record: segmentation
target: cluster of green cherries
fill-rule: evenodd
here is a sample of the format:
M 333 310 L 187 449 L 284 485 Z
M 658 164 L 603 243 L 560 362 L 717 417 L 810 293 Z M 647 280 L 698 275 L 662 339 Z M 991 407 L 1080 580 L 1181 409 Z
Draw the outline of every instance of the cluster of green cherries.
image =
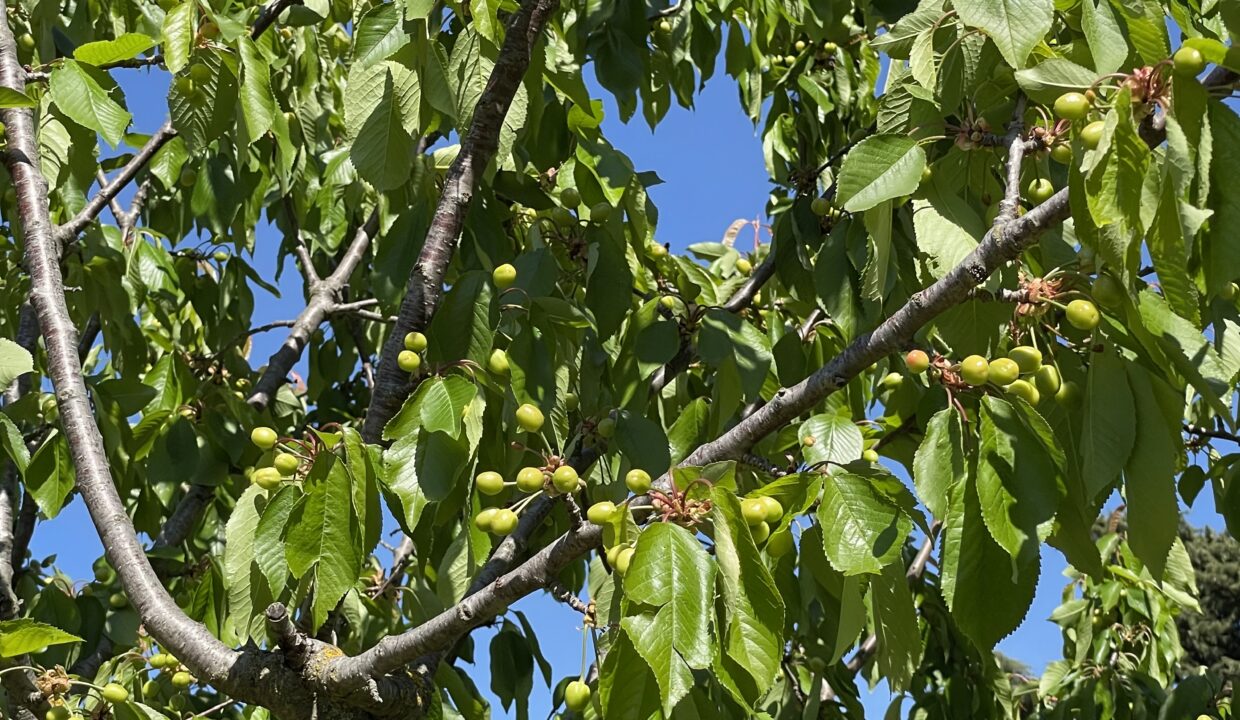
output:
M 474 518 L 475 525 L 479 530 L 503 537 L 514 532 L 518 524 L 520 511 L 536 496 L 543 493 L 555 495 L 569 494 L 578 490 L 583 484 L 577 472 L 571 465 L 557 462 L 554 467 L 546 466 L 541 467 L 527 466 L 519 470 L 514 481 L 506 481 L 500 473 L 495 471 L 484 471 L 475 476 L 475 485 L 480 493 L 489 496 L 500 495 L 507 487 L 514 486 L 529 495 L 511 508 L 490 507 L 482 509 Z M 545 422 L 544 413 L 536 406 L 526 403 L 518 407 L 515 413 L 516 422 L 521 429 L 529 433 L 539 433 Z
M 283 481 L 294 476 L 301 466 L 302 458 L 293 452 L 279 450 L 274 452 L 270 466 L 254 469 L 250 474 L 251 482 L 268 491 L 278 488 Z M 264 451 L 275 451 L 279 442 L 279 436 L 275 430 L 266 426 L 258 426 L 251 431 L 250 439 L 255 446 Z
M 1054 365 L 1043 364 L 1043 353 L 1034 346 L 1022 345 L 1011 349 L 1006 357 L 990 359 L 975 354 L 964 358 L 955 369 L 961 381 L 970 386 L 996 385 L 1015 397 L 1019 397 L 1031 405 L 1039 405 L 1044 395 L 1052 396 L 1061 403 L 1071 405 L 1079 395 L 1079 388 L 1072 381 L 1064 382 Z M 1090 300 L 1076 298 L 1065 307 L 1065 317 L 1069 324 L 1081 331 L 1092 331 L 1099 325 L 1101 317 L 1096 305 Z M 906 368 L 915 375 L 926 372 L 931 366 L 931 359 L 924 350 L 914 349 L 905 356 Z
M 398 367 L 403 371 L 409 373 L 417 372 L 422 363 L 422 353 L 426 350 L 428 343 L 426 336 L 420 332 L 414 331 L 407 334 L 403 341 L 404 349 L 398 354 L 397 361 Z
M 1084 93 L 1073 91 L 1062 94 L 1055 100 L 1053 107 L 1055 114 L 1062 119 L 1073 122 L 1086 120 L 1093 108 L 1095 96 L 1092 90 L 1088 90 Z M 1207 65 L 1207 61 L 1201 52 L 1195 48 L 1186 46 L 1181 48 L 1170 58 L 1174 74 L 1182 78 L 1193 78 L 1203 72 Z M 1087 149 L 1092 150 L 1097 148 L 1102 138 L 1105 126 L 1104 120 L 1093 120 L 1080 128 L 1079 137 L 1083 146 Z M 1065 164 L 1071 159 L 1071 149 L 1065 145 L 1055 145 L 1051 150 L 1053 159 Z
M 186 670 L 174 656 L 166 653 L 155 653 L 148 660 L 151 667 L 164 673 L 170 674 L 169 683 L 176 691 L 183 691 L 195 683 L 195 679 L 191 673 Z M 72 681 L 73 684 L 84 685 L 96 691 L 104 702 L 109 705 L 118 705 L 128 702 L 130 698 L 130 691 L 123 685 L 116 682 L 110 682 L 102 686 L 98 686 L 80 681 Z M 44 716 L 46 720 L 76 720 L 82 717 L 64 702 L 63 698 L 55 697 L 51 702 L 56 703 L 47 710 Z M 142 697 L 147 700 L 158 697 L 161 691 L 159 682 L 153 678 L 145 682 L 142 687 Z

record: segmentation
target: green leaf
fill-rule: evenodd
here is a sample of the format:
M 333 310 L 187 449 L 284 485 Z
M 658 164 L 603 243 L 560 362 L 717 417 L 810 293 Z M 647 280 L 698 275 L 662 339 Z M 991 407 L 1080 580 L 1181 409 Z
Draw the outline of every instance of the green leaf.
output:
M 623 618 L 621 624 L 637 651 L 651 667 L 660 688 L 664 712 L 668 715 L 693 685 L 691 669 L 706 669 L 711 663 L 709 620 L 713 604 L 715 567 L 696 538 L 687 530 L 671 523 L 657 523 L 640 534 L 629 570 L 624 579 L 625 596 L 631 601 L 659 609 L 654 613 Z
M 634 647 L 628 636 L 622 632 L 618 634 L 604 658 L 599 679 L 600 698 L 605 717 L 611 720 L 647 720 L 660 714 L 660 689 L 650 666 Z
M 959 16 L 967 24 L 981 29 L 990 36 L 1007 62 L 1016 69 L 1023 68 L 1031 52 L 1043 39 L 1052 28 L 1055 8 L 1053 0 L 955 0 L 953 5 Z
M 950 495 L 951 506 L 943 525 L 942 540 L 941 584 L 944 597 L 960 630 L 980 648 L 988 652 L 1000 640 L 1019 626 L 1033 601 L 1039 575 L 1039 555 L 1035 553 L 1021 556 L 1015 560 L 995 542 L 984 524 L 974 482 L 970 480 L 954 486 Z
M 824 550 L 832 566 L 845 575 L 880 572 L 882 568 L 898 559 L 905 540 L 911 529 L 911 520 L 866 478 L 849 472 L 838 471 L 825 480 L 818 514 L 819 522 L 832 531 L 823 535 Z
M 246 134 L 252 141 L 264 135 L 271 127 L 277 107 L 271 86 L 267 60 L 260 52 L 256 44 L 248 36 L 243 36 L 239 41 L 242 72 L 240 88 L 240 99 Z
M 861 431 L 850 418 L 837 413 L 827 413 L 813 416 L 800 425 L 798 436 L 802 442 L 802 454 L 806 463 L 810 465 L 827 462 L 843 465 L 859 459 L 863 450 L 863 437 Z M 812 445 L 804 445 L 807 438 L 813 438 Z
M 1100 74 L 1112 73 L 1120 69 L 1128 58 L 1128 45 L 1122 29 L 1109 0 L 1081 0 L 1081 25 L 1087 39 L 1090 52 L 1093 57 L 1096 71 Z
M 422 427 L 429 432 L 443 432 L 458 438 L 462 430 L 462 420 L 465 408 L 472 402 L 477 392 L 477 387 L 461 376 L 432 376 L 421 382 L 413 394 L 405 402 L 401 409 L 385 427 L 384 439 L 393 440 L 412 434 Z
M 667 471 L 671 463 L 668 439 L 659 424 L 644 417 L 624 410 L 618 416 L 614 441 L 616 446 L 625 456 L 633 466 L 647 471 L 651 476 L 656 477 Z
M 0 87 L 0 108 L 27 108 L 36 107 L 37 103 L 34 99 L 23 93 L 11 88 L 4 87 Z
M 57 431 L 47 438 L 31 459 L 26 472 L 26 488 L 34 498 L 41 512 L 49 519 L 55 518 L 62 508 L 66 499 L 74 487 L 74 471 L 67 443 L 63 435 Z
M 1050 58 L 1032 67 L 1016 71 L 1015 77 L 1022 90 L 1036 101 L 1049 105 L 1062 94 L 1069 91 L 1083 91 L 1092 85 L 1097 78 L 1096 72 L 1065 59 L 1059 58 Z M 1083 0 L 1084 4 L 1094 0 Z
M 752 534 L 741 513 L 739 502 L 734 494 L 721 488 L 713 488 L 711 493 L 714 546 L 725 617 L 722 631 L 722 652 L 731 657 L 747 671 L 757 690 L 753 700 L 770 688 L 780 669 L 783 648 L 784 604 L 775 584 L 754 543 Z
M 115 82 L 104 72 L 92 66 L 65 60 L 50 71 L 49 90 L 54 103 L 67 116 L 75 122 L 99 133 L 113 146 L 119 146 L 133 116 L 123 107 L 123 96 Z
M 977 489 L 983 518 L 995 541 L 1015 558 L 1024 555 L 1037 555 L 1038 549 L 1037 526 L 1053 517 L 1063 492 L 1061 474 L 1051 458 L 1051 448 L 1025 426 L 1014 405 L 995 396 L 985 395 L 981 401 L 980 430 L 981 445 L 977 465 Z M 1051 433 L 1048 427 L 1044 433 L 1049 438 Z
M 258 580 L 263 579 L 255 563 L 257 546 L 255 535 L 267 496 L 267 492 L 254 483 L 245 488 L 228 520 L 225 529 L 225 553 L 223 561 L 223 576 L 229 599 L 229 610 L 234 629 L 243 643 L 252 638 L 258 641 L 265 639 L 265 624 L 256 614 L 271 601 L 270 595 Z
M 874 207 L 883 202 L 913 193 L 919 185 L 926 160 L 924 152 L 915 139 L 901 135 L 875 135 L 859 143 L 845 158 L 837 183 L 837 201 L 849 212 L 860 212 Z
M 885 567 L 880 574 L 870 576 L 869 581 L 870 588 L 869 599 L 878 645 L 877 667 L 895 692 L 906 690 L 920 663 L 923 650 L 918 618 L 904 567 L 896 562 Z
M 1222 398 L 1230 398 L 1233 391 L 1231 381 L 1237 371 L 1234 365 L 1225 362 L 1213 345 L 1191 322 L 1172 312 L 1165 298 L 1149 289 L 1140 292 L 1138 299 L 1139 321 L 1152 337 L 1156 350 L 1163 352 L 1174 367 L 1194 386 L 1221 417 L 1231 423 L 1231 413 Z
M 286 585 L 289 573 L 288 563 L 286 557 L 284 537 L 292 512 L 302 497 L 302 491 L 294 485 L 284 485 L 268 498 L 254 533 L 255 553 L 254 559 L 267 582 L 267 586 L 273 597 L 278 597 Z
M 30 461 L 30 454 L 20 430 L 7 415 L 0 413 L 0 448 L 14 464 L 20 474 L 24 475 Z
M 1180 217 L 1180 202 L 1173 184 L 1169 178 L 1164 180 L 1155 219 L 1151 224 L 1147 239 L 1150 256 L 1165 298 L 1175 312 L 1198 326 L 1201 322 L 1198 309 L 1199 301 L 1197 291 L 1188 267 L 1189 257 L 1188 249 L 1194 238 L 1185 236 Z
M 0 338 L 0 389 L 6 389 L 22 375 L 33 371 L 33 358 L 30 352 L 11 340 L 4 338 Z
M 932 276 L 939 280 L 963 261 L 965 257 L 977 247 L 978 243 L 972 234 L 952 220 L 943 216 L 935 206 L 924 200 L 916 200 L 914 204 L 913 218 L 918 249 L 929 256 L 929 268 Z
M 1168 555 L 1177 534 L 1180 518 L 1175 486 L 1177 458 L 1184 451 L 1172 441 L 1179 436 L 1179 427 L 1169 422 L 1155 395 L 1155 383 L 1162 385 L 1167 392 L 1174 394 L 1164 383 L 1139 365 L 1129 363 L 1126 367 L 1134 402 L 1136 429 L 1133 451 L 1124 468 L 1125 492 L 1129 526 L 1135 530 L 1128 534 L 1129 546 L 1158 580 L 1162 578 Z
M 238 90 L 235 58 L 218 50 L 195 52 L 192 66 L 204 66 L 208 71 L 206 78 L 193 79 L 193 89 L 188 92 L 184 91 L 179 83 L 173 82 L 169 89 L 168 102 L 172 124 L 191 152 L 198 152 L 214 140 L 235 127 Z M 189 71 L 184 71 L 178 76 L 183 77 Z M 206 184 L 200 183 L 199 187 L 208 188 Z M 208 200 L 219 200 L 208 195 Z
M 409 42 L 409 35 L 405 33 L 402 25 L 400 8 L 395 4 L 381 4 L 373 7 L 359 20 L 355 36 L 353 68 L 363 69 L 383 61 Z
M 76 60 L 93 65 L 98 66 L 130 59 L 138 56 L 154 47 L 156 40 L 144 34 L 130 32 L 121 35 L 112 40 L 105 40 L 92 42 L 81 45 L 74 50 L 73 55 Z
M 334 455 L 320 452 L 306 481 L 306 497 L 291 517 L 285 545 L 289 567 L 295 577 L 302 578 L 313 568 L 315 584 L 312 612 L 312 629 L 317 630 L 347 591 L 356 582 L 360 569 L 361 558 L 357 538 L 360 533 L 352 504 L 350 478 L 343 465 Z
M 26 618 L 0 622 L 0 657 L 9 658 L 21 656 L 48 646 L 72 643 L 83 642 L 82 638 L 64 631 L 54 626 L 42 623 Z
M 1133 115 L 1131 94 L 1125 90 L 1117 94 L 1111 111 L 1106 114 L 1103 137 L 1097 149 L 1089 152 L 1082 164 L 1082 169 L 1088 168 L 1086 179 L 1089 209 L 1095 223 L 1100 226 L 1119 224 L 1124 231 L 1142 230 L 1143 187 L 1152 152 L 1137 130 Z
M 177 75 L 188 65 L 193 41 L 196 31 L 196 3 L 179 3 L 165 14 L 162 27 L 163 35 L 162 47 L 165 65 L 169 72 Z
M 935 414 L 927 424 L 923 439 L 914 456 L 913 475 L 919 497 L 934 518 L 946 518 L 951 488 L 967 476 L 967 470 L 964 452 L 963 428 L 959 413 L 951 406 Z
M 350 153 L 350 157 L 360 176 L 381 191 L 392 190 L 404 184 L 410 173 L 415 142 L 404 126 L 404 119 L 400 104 L 396 98 L 396 86 L 391 70 L 384 64 L 379 98 L 374 108 L 356 134 Z M 364 96 L 358 99 L 363 105 L 367 104 Z
M 1240 244 L 1233 241 L 1240 236 L 1240 184 L 1234 181 L 1234 171 L 1240 164 L 1240 116 L 1228 106 L 1218 102 L 1211 102 L 1208 115 L 1212 132 L 1208 139 L 1213 148 L 1214 158 L 1210 166 L 1211 188 L 1210 207 L 1216 210 L 1210 224 L 1207 240 L 1202 243 L 1203 262 L 1202 268 L 1210 293 L 1216 293 L 1240 275 Z
M 1111 350 L 1093 355 L 1086 382 L 1084 417 L 1081 442 L 1083 458 L 1082 476 L 1085 482 L 1087 498 L 1091 500 L 1115 480 L 1126 463 L 1133 448 L 1136 434 L 1135 406 L 1122 360 Z

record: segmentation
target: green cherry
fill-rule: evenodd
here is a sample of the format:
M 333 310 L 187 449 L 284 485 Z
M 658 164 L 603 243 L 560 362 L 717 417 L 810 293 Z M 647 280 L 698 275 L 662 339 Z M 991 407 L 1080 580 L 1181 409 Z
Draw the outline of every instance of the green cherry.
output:
M 504 479 L 498 472 L 492 471 L 485 471 L 478 474 L 474 481 L 479 491 L 485 495 L 493 496 L 501 493 L 504 489 Z
M 1096 121 L 1089 124 L 1082 129 L 1080 133 L 1080 138 L 1082 143 L 1087 149 L 1092 150 L 1096 149 L 1100 144 L 1104 131 L 1105 125 L 1103 121 Z
M 516 410 L 515 417 L 518 425 L 526 432 L 536 433 L 540 431 L 544 423 L 544 416 L 541 410 L 537 406 L 527 403 L 522 405 Z
M 1088 114 L 1091 107 L 1090 101 L 1083 93 L 1073 91 L 1062 94 L 1054 101 L 1054 110 L 1056 115 L 1061 118 L 1072 121 L 1084 119 Z
M 1184 77 L 1194 77 L 1198 75 L 1205 69 L 1207 62 L 1202 53 L 1195 48 L 1186 46 L 1180 48 L 1173 56 L 1172 60 L 1175 74 Z
M 555 469 L 552 475 L 552 483 L 558 492 L 565 494 L 573 492 L 577 490 L 579 485 L 579 476 L 576 470 L 572 467 L 568 465 L 563 465 Z
M 516 484 L 519 490 L 528 493 L 533 493 L 543 489 L 545 482 L 545 476 L 542 468 L 532 467 L 524 467 L 518 473 L 516 479 Z
M 766 509 L 761 498 L 747 498 L 741 501 L 742 514 L 748 525 L 753 526 L 765 521 L 766 515 Z
M 101 692 L 103 699 L 110 704 L 118 704 L 126 702 L 129 697 L 129 691 L 123 686 L 113 682 L 105 685 Z
M 500 290 L 505 290 L 514 284 L 517 278 L 517 269 L 511 264 L 506 263 L 497 267 L 493 270 L 492 277 L 493 284 Z
M 1017 380 L 1020 374 L 1020 368 L 1016 361 L 1009 358 L 997 358 L 994 360 L 990 361 L 988 369 L 988 381 L 1001 386 L 1005 386 Z
M 960 364 L 960 375 L 964 382 L 972 386 L 978 386 L 986 384 L 988 377 L 989 365 L 986 359 L 978 355 L 972 355 L 965 358 Z
M 421 357 L 415 352 L 408 350 L 402 350 L 399 354 L 397 360 L 398 367 L 403 371 L 407 373 L 413 373 L 417 371 L 421 364 Z
M 601 501 L 590 506 L 587 511 L 587 518 L 591 523 L 601 526 L 609 523 L 615 518 L 617 511 L 617 507 L 612 501 Z
M 613 566 L 617 575 L 623 578 L 630 568 L 632 559 L 635 553 L 634 548 L 625 547 L 616 554 L 616 560 Z
M 282 481 L 282 476 L 279 470 L 274 467 L 264 467 L 254 471 L 251 476 L 251 482 L 256 485 L 265 490 L 271 490 L 279 487 Z
M 520 519 L 514 511 L 507 509 L 498 509 L 492 518 L 490 524 L 491 531 L 498 536 L 506 536 L 511 534 L 516 528 Z
M 1100 321 L 1100 315 L 1096 307 L 1092 302 L 1082 299 L 1077 299 L 1069 303 L 1066 310 L 1066 318 L 1071 325 L 1080 330 L 1090 331 L 1097 327 Z
M 261 426 L 253 429 L 250 436 L 252 443 L 259 448 L 263 450 L 269 450 L 273 448 L 278 441 L 278 436 L 275 430 L 269 427 Z
M 420 332 L 414 331 L 407 334 L 404 339 L 404 349 L 417 353 L 423 352 L 427 347 L 428 344 L 426 336 Z
M 644 470 L 637 468 L 629 470 L 625 477 L 625 483 L 627 488 L 633 493 L 637 495 L 643 495 L 649 491 L 652 483 L 651 476 Z
M 569 683 L 565 689 L 565 703 L 568 709 L 573 712 L 579 713 L 586 709 L 591 700 L 592 694 L 591 687 L 578 679 Z
M 488 533 L 492 531 L 492 526 L 494 519 L 500 508 L 485 508 L 476 515 L 474 521 L 475 527 L 482 532 Z
M 1014 396 L 1019 397 L 1031 405 L 1036 406 L 1040 400 L 1040 394 L 1034 385 L 1025 380 L 1018 379 L 1005 388 L 1006 392 Z
M 1008 355 L 1019 367 L 1021 374 L 1027 374 L 1034 373 L 1042 364 L 1042 353 L 1035 347 L 1025 345 L 1023 346 L 1018 346 L 1009 351 Z

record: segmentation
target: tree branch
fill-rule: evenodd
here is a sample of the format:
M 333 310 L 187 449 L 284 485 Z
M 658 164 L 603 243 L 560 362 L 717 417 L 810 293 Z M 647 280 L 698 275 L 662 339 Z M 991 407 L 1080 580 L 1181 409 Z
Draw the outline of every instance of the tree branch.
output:
M 58 244 L 63 245 L 71 241 L 95 219 L 104 208 L 114 201 L 119 192 L 133 180 L 141 169 L 145 167 L 160 148 L 177 134 L 169 120 L 157 130 L 139 151 L 121 170 L 111 183 L 102 183 L 99 191 L 74 218 L 54 229 L 53 238 Z M 118 221 L 122 221 L 123 212 L 118 217 Z
M 370 443 L 381 438 L 382 430 L 412 389 L 409 374 L 400 370 L 396 361 L 407 333 L 426 329 L 443 292 L 445 275 L 455 251 L 478 180 L 495 155 L 504 119 L 529 66 L 532 49 L 550 16 L 558 6 L 558 0 L 525 0 L 509 20 L 504 41 L 488 82 L 475 106 L 473 119 L 456 158 L 447 172 L 442 192 L 419 256 L 412 269 L 396 322 L 382 350 L 377 376 L 363 430 L 363 437 Z
M 294 243 L 294 250 L 298 257 L 308 288 L 312 294 L 321 280 L 313 264 L 311 253 L 302 236 L 294 205 L 290 197 L 286 195 L 282 201 L 290 224 Z
M 259 14 L 252 27 L 251 34 L 251 39 L 257 39 L 285 10 L 294 5 L 298 5 L 302 4 L 302 0 L 272 0 L 260 10 Z
M 560 571 L 579 556 L 601 542 L 602 529 L 592 525 L 578 531 L 572 531 L 560 537 L 515 569 L 500 577 L 480 591 L 465 598 L 458 604 L 404 634 L 386 636 L 374 647 L 358 656 L 342 658 L 325 669 L 323 680 L 328 687 L 347 692 L 363 686 L 371 677 L 394 672 L 415 659 L 447 648 L 464 634 L 519 599 L 554 582 Z
M 69 316 L 59 265 L 60 254 L 49 215 L 47 185 L 41 174 L 34 114 L 29 108 L 3 108 L 0 113 L 7 129 L 8 149 L 4 159 L 16 190 L 18 211 L 24 235 L 25 263 L 31 277 L 31 302 L 37 315 L 46 350 L 46 369 L 56 393 L 63 433 L 67 439 L 78 487 L 110 561 L 147 631 L 180 659 L 203 681 L 229 690 L 232 696 L 259 702 L 280 714 L 298 718 L 310 693 L 304 680 L 257 651 L 236 652 L 224 645 L 202 625 L 187 617 L 161 584 L 148 561 L 112 479 L 100 431 L 96 426 L 78 355 L 77 332 Z M 0 86 L 24 92 L 25 74 L 17 59 L 16 44 L 8 18 L 7 0 L 0 0 Z
M 215 499 L 214 487 L 202 485 L 192 484 L 188 488 L 171 515 L 165 521 L 153 544 L 154 549 L 178 546 L 188 538 L 202 513 Z
M 363 227 L 358 230 L 353 240 L 334 271 L 327 278 L 312 284 L 307 305 L 293 323 L 291 331 L 283 344 L 269 359 L 268 364 L 247 401 L 252 406 L 260 410 L 265 409 L 285 379 L 292 366 L 297 362 L 310 338 L 336 306 L 337 297 L 364 256 L 379 226 L 379 210 L 376 206 Z M 312 277 L 313 269 L 307 264 L 308 269 Z
M 760 409 L 715 440 L 699 447 L 682 462 L 686 465 L 705 465 L 712 462 L 737 458 L 759 441 L 845 385 L 868 367 L 905 346 L 915 332 L 943 312 L 967 299 L 971 291 L 1007 262 L 1017 259 L 1023 251 L 1034 243 L 1039 232 L 1066 218 L 1069 212 L 1068 190 L 1062 189 L 1049 199 L 1024 215 L 992 227 L 975 250 L 940 280 L 909 298 L 908 302 L 871 332 L 858 337 L 834 359 L 797 385 L 781 389 Z M 1023 157 L 1023 153 L 1011 151 L 1008 159 Z M 1019 136 L 1013 132 L 1007 137 L 1015 145 Z

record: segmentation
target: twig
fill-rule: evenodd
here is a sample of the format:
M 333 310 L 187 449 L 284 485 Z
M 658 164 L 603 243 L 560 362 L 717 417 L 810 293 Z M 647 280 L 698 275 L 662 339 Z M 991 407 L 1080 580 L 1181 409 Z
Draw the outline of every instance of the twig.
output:
M 555 599 L 567 605 L 588 618 L 593 615 L 590 605 L 583 601 L 570 589 L 562 583 L 557 580 L 549 584 L 547 590 Z
M 99 192 L 72 219 L 52 230 L 54 241 L 60 245 L 64 245 L 72 240 L 94 220 L 105 207 L 114 202 L 118 193 L 131 182 L 141 169 L 145 167 L 160 148 L 175 136 L 176 132 L 169 121 L 159 128 L 133 158 L 122 168 L 113 181 L 101 185 Z

